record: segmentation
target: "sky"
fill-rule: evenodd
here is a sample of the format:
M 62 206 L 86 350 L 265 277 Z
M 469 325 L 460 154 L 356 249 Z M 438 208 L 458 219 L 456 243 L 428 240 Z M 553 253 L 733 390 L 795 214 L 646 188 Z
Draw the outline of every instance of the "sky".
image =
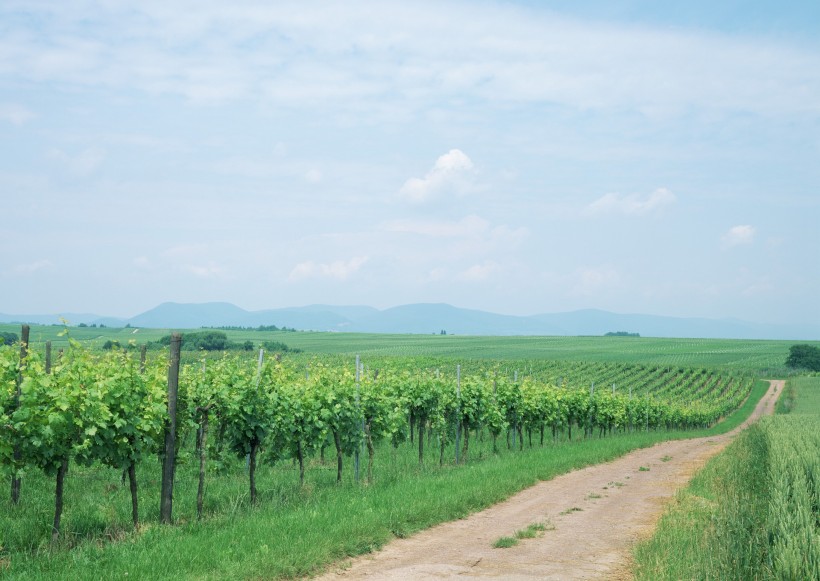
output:
M 0 14 L 0 312 L 14 314 L 82 312 L 129 318 L 161 303 L 227 301 L 251 311 L 312 304 L 394 306 L 429 301 L 519 316 L 594 308 L 616 312 L 820 324 L 820 2 L 812 1 L 543 1 L 290 2 L 3 0 Z

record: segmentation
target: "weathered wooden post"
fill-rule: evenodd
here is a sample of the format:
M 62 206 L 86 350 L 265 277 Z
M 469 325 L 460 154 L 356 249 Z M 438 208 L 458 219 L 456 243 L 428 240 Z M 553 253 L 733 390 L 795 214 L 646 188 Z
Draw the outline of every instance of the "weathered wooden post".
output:
M 180 333 L 173 333 L 170 344 L 168 382 L 168 417 L 166 425 L 161 490 L 160 521 L 165 524 L 170 524 L 172 520 L 173 485 L 175 466 L 176 414 L 179 374 L 181 339 Z
M 18 372 L 16 380 L 16 387 L 13 410 L 19 408 L 21 393 L 21 388 L 23 377 L 23 369 L 27 355 L 30 331 L 29 325 L 22 325 L 21 329 L 20 350 L 20 360 L 18 366 Z M 21 485 L 21 479 L 17 473 L 17 465 L 21 459 L 21 453 L 18 442 L 14 444 L 13 456 L 15 465 L 13 471 L 11 486 L 11 498 L 13 504 L 18 504 L 20 495 Z
M 461 426 L 462 422 L 461 411 L 461 392 L 460 388 L 461 374 L 461 366 L 457 364 L 457 411 L 456 415 L 457 419 L 455 449 L 455 463 L 458 465 L 460 461 L 460 452 Z
M 46 374 L 50 374 L 52 365 L 52 344 L 50 340 L 47 340 L 45 348 L 45 370 Z

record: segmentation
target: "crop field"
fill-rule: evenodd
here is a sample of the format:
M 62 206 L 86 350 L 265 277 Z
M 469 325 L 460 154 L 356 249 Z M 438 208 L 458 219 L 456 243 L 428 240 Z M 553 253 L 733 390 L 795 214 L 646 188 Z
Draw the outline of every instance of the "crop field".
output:
M 540 337 L 534 336 L 494 337 L 442 335 L 406 335 L 261 331 L 251 330 L 230 330 L 224 332 L 233 341 L 250 341 L 258 344 L 264 341 L 278 341 L 311 354 L 362 356 L 440 357 L 464 362 L 476 359 L 501 361 L 532 360 L 611 362 L 730 368 L 763 372 L 784 373 L 783 364 L 793 342 L 777 340 L 683 339 L 628 337 Z M 124 345 L 132 340 L 139 344 L 156 340 L 173 332 L 169 329 L 70 327 L 70 335 L 87 345 L 99 347 L 108 340 L 115 340 Z M 64 327 L 35 325 L 31 329 L 31 343 L 42 343 L 50 339 L 56 348 L 67 345 L 67 338 L 59 335 Z M 20 334 L 20 325 L 0 324 L 0 330 Z

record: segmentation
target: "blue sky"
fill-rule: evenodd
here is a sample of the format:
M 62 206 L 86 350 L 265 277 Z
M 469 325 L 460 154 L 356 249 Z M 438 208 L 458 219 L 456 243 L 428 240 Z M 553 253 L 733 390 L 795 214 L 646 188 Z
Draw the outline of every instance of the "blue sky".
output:
M 318 303 L 371 305 L 381 308 L 413 302 L 443 302 L 513 315 L 591 308 L 678 316 L 735 317 L 759 322 L 820 323 L 820 273 L 815 262 L 820 243 L 820 6 L 817 2 L 445 2 L 47 2 L 7 0 L 0 5 L 0 187 L 0 313 L 86 312 L 129 317 L 163 302 L 229 301 L 251 310 Z

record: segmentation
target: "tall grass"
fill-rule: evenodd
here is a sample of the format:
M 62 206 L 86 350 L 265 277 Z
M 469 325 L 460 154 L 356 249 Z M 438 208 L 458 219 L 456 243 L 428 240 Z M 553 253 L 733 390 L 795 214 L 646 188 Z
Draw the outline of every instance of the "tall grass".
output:
M 797 378 L 788 382 L 778 409 L 780 415 L 763 419 L 743 432 L 724 452 L 712 460 L 677 497 L 674 503 L 661 520 L 653 537 L 637 546 L 635 551 L 636 579 L 820 579 L 820 438 L 820 378 Z

